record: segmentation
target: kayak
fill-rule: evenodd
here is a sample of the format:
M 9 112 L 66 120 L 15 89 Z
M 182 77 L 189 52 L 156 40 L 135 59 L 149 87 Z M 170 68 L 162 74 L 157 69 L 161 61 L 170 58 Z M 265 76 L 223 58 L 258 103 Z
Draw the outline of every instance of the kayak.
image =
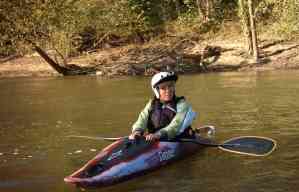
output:
M 197 143 L 191 142 L 169 141 L 158 141 L 150 143 L 141 138 L 134 140 L 130 140 L 127 138 L 121 138 L 106 147 L 98 154 L 81 168 L 70 175 L 64 178 L 65 182 L 81 188 L 92 188 L 108 186 L 122 182 L 144 174 L 166 165 L 172 162 L 190 155 L 201 149 L 205 148 L 205 145 L 201 145 Z
M 163 141 L 147 142 L 143 137 L 133 140 L 129 140 L 128 137 L 112 138 L 99 137 L 77 136 L 72 137 L 87 138 L 99 140 L 115 141 L 102 150 L 92 159 L 81 168 L 70 175 L 64 178 L 65 182 L 81 188 L 91 188 L 108 186 L 128 180 L 144 174 L 159 168 L 177 160 L 189 156 L 199 150 L 209 147 L 216 147 L 221 150 L 228 152 L 236 153 L 241 155 L 260 156 L 260 157 L 269 155 L 276 149 L 276 141 L 270 138 L 257 136 L 244 136 L 233 138 L 221 143 L 217 143 L 212 139 L 196 135 L 196 138 L 181 138 L 175 141 Z M 210 126 L 202 127 L 202 130 L 207 129 L 206 131 L 214 130 L 214 128 Z

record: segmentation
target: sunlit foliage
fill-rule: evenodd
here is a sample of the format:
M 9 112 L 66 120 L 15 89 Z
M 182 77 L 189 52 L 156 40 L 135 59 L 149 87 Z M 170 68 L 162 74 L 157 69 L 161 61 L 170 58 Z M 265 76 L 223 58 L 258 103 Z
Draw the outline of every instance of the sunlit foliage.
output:
M 75 55 L 82 52 L 94 49 L 99 48 L 106 42 L 110 40 L 127 42 L 146 41 L 153 37 L 157 36 L 164 33 L 176 33 L 176 27 L 187 31 L 194 31 L 199 34 L 219 29 L 223 22 L 230 21 L 239 23 L 238 11 L 239 9 L 238 0 L 124 0 L 2 0 L 0 3 L 0 56 L 6 56 L 14 54 L 24 54 L 31 50 L 28 41 L 29 40 L 46 47 L 57 48 L 66 56 Z M 273 26 L 273 30 L 291 37 L 298 34 L 299 28 L 299 0 L 255 0 L 255 13 L 260 28 L 266 25 Z M 172 23 L 175 27 L 169 28 Z

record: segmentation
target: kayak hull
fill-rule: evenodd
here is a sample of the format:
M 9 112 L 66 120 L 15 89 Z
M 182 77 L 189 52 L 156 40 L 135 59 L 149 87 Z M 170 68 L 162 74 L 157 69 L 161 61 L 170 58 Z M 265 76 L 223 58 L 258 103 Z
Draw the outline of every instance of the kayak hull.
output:
M 95 157 L 86 164 L 80 169 L 64 179 L 66 183 L 72 184 L 82 188 L 91 188 L 109 186 L 127 180 L 154 170 L 171 162 L 185 157 L 196 152 L 196 151 L 205 147 L 202 145 L 190 142 L 177 142 L 159 141 L 152 143 L 147 142 L 142 139 L 138 141 L 132 141 L 125 138 L 113 143 L 104 149 Z

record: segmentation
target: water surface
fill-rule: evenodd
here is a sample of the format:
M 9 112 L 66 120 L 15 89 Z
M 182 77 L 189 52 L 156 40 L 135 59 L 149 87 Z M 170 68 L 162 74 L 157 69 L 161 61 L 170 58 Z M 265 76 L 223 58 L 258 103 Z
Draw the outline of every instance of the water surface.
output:
M 41 192 L 80 191 L 63 183 L 64 177 L 80 167 L 108 143 L 104 142 L 83 139 L 67 138 L 71 135 L 109 136 L 113 137 L 127 135 L 133 122 L 152 94 L 149 85 L 150 78 L 134 77 L 107 80 L 96 77 L 61 77 L 57 78 L 24 78 L 0 79 L 0 191 L 10 192 L 18 192 L 22 191 Z M 298 170 L 299 158 L 298 146 L 299 132 L 299 104 L 298 100 L 299 92 L 299 72 L 293 71 L 278 72 L 246 73 L 227 73 L 181 76 L 177 86 L 177 94 L 185 96 L 199 114 L 199 118 L 194 122 L 194 126 L 199 126 L 205 124 L 211 124 L 217 127 L 216 140 L 223 141 L 235 136 L 254 135 L 270 137 L 278 141 L 278 149 L 271 155 L 263 158 L 238 155 L 210 148 L 184 160 L 134 180 L 96 191 L 164 191 L 179 192 L 183 191 L 222 192 L 244 192 L 261 191 L 265 192 L 296 191 L 299 186 L 298 182 L 299 178 Z

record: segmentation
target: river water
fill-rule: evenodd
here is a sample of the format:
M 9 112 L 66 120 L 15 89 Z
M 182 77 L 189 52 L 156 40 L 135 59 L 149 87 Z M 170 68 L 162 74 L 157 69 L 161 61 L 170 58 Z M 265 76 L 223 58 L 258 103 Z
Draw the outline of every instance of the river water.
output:
M 251 135 L 263 136 L 275 139 L 278 144 L 277 148 L 270 156 L 262 157 L 252 157 L 230 153 L 213 148 L 209 148 L 190 157 L 142 177 L 110 187 L 93 191 L 107 191 L 111 192 L 122 191 L 146 192 L 151 191 L 179 192 L 183 191 L 212 192 L 275 192 L 298 191 L 299 185 L 299 175 L 298 171 L 299 159 L 299 71 L 280 71 L 278 72 L 241 73 L 227 73 L 181 76 L 177 86 L 177 95 L 184 95 L 199 115 L 193 125 L 197 126 L 208 124 L 216 126 L 217 130 L 215 139 L 221 142 L 232 137 Z M 103 79 L 96 77 L 59 77 L 55 78 L 17 78 L 0 80 L 0 192 L 19 192 L 23 191 L 34 192 L 59 192 L 66 191 L 73 192 L 79 190 L 65 184 L 62 179 L 77 169 L 90 159 L 96 155 L 99 150 L 109 143 L 108 142 L 74 138 L 67 138 L 70 135 L 107 136 L 113 137 L 127 135 L 133 122 L 152 94 L 149 85 L 149 78 L 133 77 L 114 79 Z

